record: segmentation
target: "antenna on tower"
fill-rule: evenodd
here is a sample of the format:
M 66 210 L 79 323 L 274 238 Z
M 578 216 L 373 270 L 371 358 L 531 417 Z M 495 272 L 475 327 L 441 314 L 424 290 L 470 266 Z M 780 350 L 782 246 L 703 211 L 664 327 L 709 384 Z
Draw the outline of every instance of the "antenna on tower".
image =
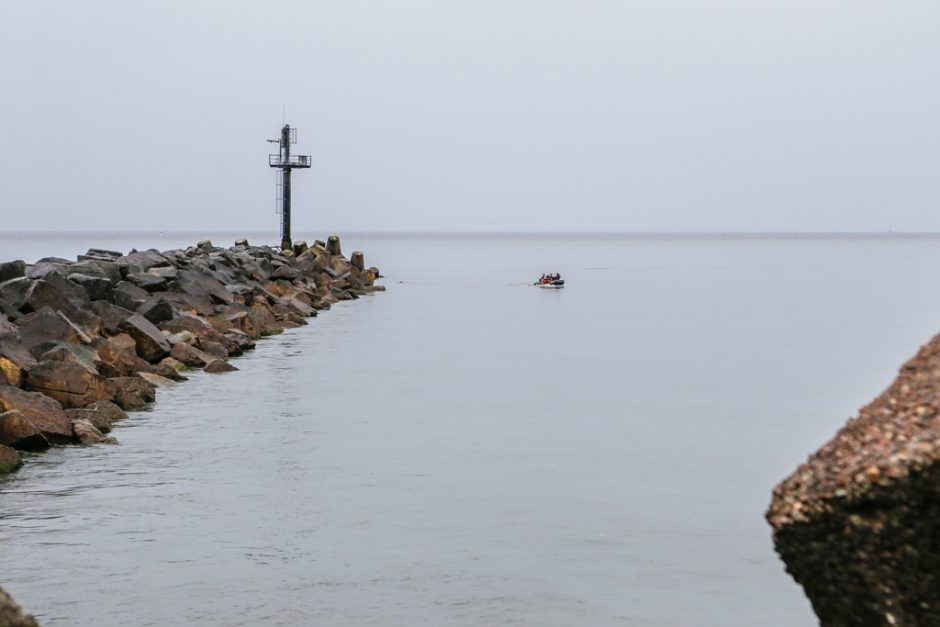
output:
M 269 166 L 280 169 L 277 187 L 276 200 L 281 218 L 281 250 L 292 250 L 291 229 L 291 170 L 297 168 L 311 168 L 311 157 L 307 155 L 290 155 L 290 145 L 297 143 L 297 130 L 284 123 L 279 139 L 269 139 L 268 142 L 279 144 L 279 154 L 269 154 Z

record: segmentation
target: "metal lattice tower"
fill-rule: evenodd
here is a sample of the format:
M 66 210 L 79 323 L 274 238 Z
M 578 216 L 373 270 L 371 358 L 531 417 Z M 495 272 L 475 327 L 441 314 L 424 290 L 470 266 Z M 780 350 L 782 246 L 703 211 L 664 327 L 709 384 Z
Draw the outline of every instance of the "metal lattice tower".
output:
M 281 214 L 281 249 L 286 250 L 292 250 L 290 210 L 291 212 L 291 170 L 297 168 L 311 168 L 311 157 L 307 155 L 290 155 L 290 146 L 297 143 L 297 129 L 285 124 L 281 130 L 280 139 L 267 140 L 270 142 L 279 144 L 279 154 L 269 154 L 269 166 L 280 170 L 278 177 L 276 200 L 276 211 Z

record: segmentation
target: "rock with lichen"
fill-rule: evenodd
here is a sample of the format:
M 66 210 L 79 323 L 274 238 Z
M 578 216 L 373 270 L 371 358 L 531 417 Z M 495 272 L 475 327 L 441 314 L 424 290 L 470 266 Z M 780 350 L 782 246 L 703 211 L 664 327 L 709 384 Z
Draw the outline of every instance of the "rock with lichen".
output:
M 773 529 L 775 547 L 793 578 L 801 584 L 823 626 L 872 625 L 940 625 L 940 458 L 940 334 L 903 365 L 896 380 L 809 459 L 775 488 L 767 518 Z
M 35 618 L 25 613 L 21 607 L 0 587 L 0 625 L 7 627 L 40 627 Z

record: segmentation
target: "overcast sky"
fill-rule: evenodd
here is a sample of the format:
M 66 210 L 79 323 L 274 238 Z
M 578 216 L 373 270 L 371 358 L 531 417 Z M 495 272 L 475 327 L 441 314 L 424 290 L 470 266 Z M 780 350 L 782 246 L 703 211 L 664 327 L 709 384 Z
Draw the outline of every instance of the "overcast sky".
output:
M 268 139 L 277 136 L 283 117 L 299 130 L 298 153 L 312 155 L 314 168 L 294 174 L 294 230 L 867 231 L 940 231 L 940 2 L 930 1 L 722 0 L 352 0 L 280 2 L 2 0 L 0 7 L 0 211 L 3 230 L 276 230 L 273 171 L 267 167 Z

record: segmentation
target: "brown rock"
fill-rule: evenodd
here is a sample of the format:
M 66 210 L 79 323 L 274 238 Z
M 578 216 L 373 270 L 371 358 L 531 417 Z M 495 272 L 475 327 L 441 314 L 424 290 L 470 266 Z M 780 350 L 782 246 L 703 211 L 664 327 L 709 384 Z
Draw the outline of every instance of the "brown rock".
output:
M 168 357 L 160 361 L 157 365 L 163 367 L 163 366 L 171 368 L 175 370 L 180 371 L 187 369 L 187 365 L 171 357 Z
M 248 312 L 249 311 L 238 311 L 238 312 L 227 314 L 226 317 L 233 327 L 239 330 L 249 337 L 255 339 L 260 338 L 261 334 L 255 325 Z
M 36 363 L 35 359 L 16 337 L 8 336 L 0 339 L 0 369 L 3 373 L 5 379 L 12 385 L 22 387 L 25 380 L 25 373 Z
M 65 361 L 41 361 L 29 371 L 24 388 L 31 391 L 40 392 L 56 400 L 65 408 L 84 406 L 98 400 L 110 399 L 113 394 L 105 379 L 82 365 Z
M 270 306 L 264 303 L 256 302 L 249 310 L 249 315 L 253 324 L 260 334 L 260 336 L 266 336 L 275 334 L 283 331 L 283 327 L 276 318 Z
M 255 348 L 255 342 L 253 338 L 236 329 L 224 333 L 224 344 L 230 355 L 236 356 L 241 354 L 245 350 L 249 350 Z
M 155 401 L 156 395 L 155 387 L 150 383 L 138 377 L 118 377 L 107 380 L 112 384 L 115 392 L 113 401 L 124 410 L 128 411 L 142 408 Z
M 167 331 L 171 334 L 175 334 L 184 332 L 188 332 L 192 334 L 194 338 L 205 338 L 215 341 L 220 341 L 222 334 L 204 319 L 198 316 L 188 313 L 182 312 L 172 320 L 164 322 L 159 325 L 161 330 Z
M 193 344 L 195 341 L 195 337 L 191 331 L 181 331 L 176 333 L 172 333 L 166 336 L 167 339 L 171 346 L 178 344 Z
M 36 426 L 31 423 L 20 411 L 13 410 L 0 413 L 0 444 L 6 445 L 23 450 L 43 450 L 49 447 L 49 443 Z
M 136 375 L 158 388 L 165 387 L 171 387 L 177 384 L 175 381 L 157 374 L 141 372 Z
M 0 444 L 0 475 L 12 472 L 19 468 L 22 464 L 22 460 L 18 452 L 11 447 Z M 0 624 L 8 624 L 2 622 L 2 617 L 3 611 L 0 607 Z M 1 606 L 3 601 L 0 601 Z
M 106 378 L 125 376 L 132 376 L 140 371 L 146 371 L 151 367 L 149 363 L 139 357 L 136 351 L 136 343 L 129 335 L 122 333 L 109 338 L 100 339 L 92 345 L 100 358 L 99 371 Z
M 239 369 L 222 359 L 214 359 L 203 369 L 208 373 L 219 373 L 236 371 Z
M 110 444 L 116 444 L 117 440 L 115 438 L 103 435 L 88 419 L 75 419 L 71 421 L 74 434 L 76 438 L 82 445 L 87 445 L 103 443 Z
M 153 373 L 163 378 L 168 379 L 174 382 L 181 382 L 186 381 L 189 379 L 181 374 L 178 369 L 166 362 L 170 361 L 175 362 L 170 356 L 153 366 Z M 139 376 L 148 371 L 142 371 L 138 373 Z M 184 368 L 185 368 L 185 364 L 181 364 Z
M 117 404 L 107 400 L 101 400 L 82 408 L 66 410 L 66 414 L 69 416 L 70 420 L 81 419 L 89 420 L 97 429 L 103 433 L 108 433 L 112 428 L 113 423 L 128 417 L 125 411 L 120 408 Z
M 309 302 L 305 302 L 303 295 L 297 295 L 286 300 L 285 305 L 295 310 L 300 315 L 304 317 L 311 317 L 316 315 L 316 311 L 310 306 Z
M 194 346 L 184 344 L 176 344 L 171 351 L 171 357 L 189 367 L 198 368 L 203 368 L 216 358 Z
M 156 326 L 148 320 L 142 316 L 135 314 L 123 322 L 120 328 L 135 340 L 137 353 L 141 358 L 151 363 L 158 361 L 169 355 L 171 348 L 169 343 Z
M 199 339 L 198 344 L 199 348 L 206 353 L 220 359 L 226 359 L 229 357 L 229 353 L 224 344 L 204 339 Z
M 902 367 L 898 377 L 884 393 L 866 406 L 829 441 L 775 489 L 767 517 L 774 531 L 774 545 L 786 564 L 788 572 L 801 584 L 823 626 L 870 625 L 940 625 L 940 605 L 936 600 L 940 576 L 940 545 L 935 540 L 940 534 L 940 374 L 940 336 L 936 336 Z
M 61 405 L 55 400 L 41 393 L 25 391 L 11 386 L 0 386 L 0 410 L 5 411 L 18 410 L 53 444 L 70 442 L 72 436 L 71 425 Z
M 0 587 L 0 625 L 7 627 L 40 627 L 35 618 L 25 613 L 21 607 Z

